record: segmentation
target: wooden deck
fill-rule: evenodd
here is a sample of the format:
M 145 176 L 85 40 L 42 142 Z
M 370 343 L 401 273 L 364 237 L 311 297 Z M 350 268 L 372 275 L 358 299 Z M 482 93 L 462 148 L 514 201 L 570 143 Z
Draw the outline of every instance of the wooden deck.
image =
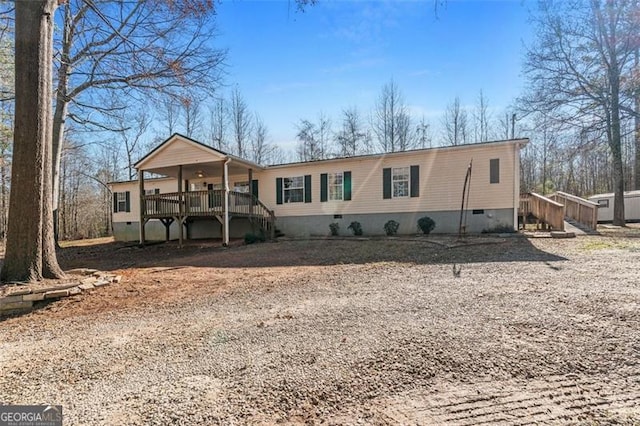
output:
M 168 227 L 174 220 L 181 223 L 190 218 L 215 218 L 221 221 L 225 213 L 225 190 L 205 190 L 201 191 L 178 192 L 142 195 L 142 217 L 145 222 L 151 219 L 159 219 Z M 233 191 L 229 191 L 228 215 L 232 217 L 246 217 L 256 224 L 265 232 L 273 232 L 275 219 L 273 211 L 269 209 L 261 202 L 251 194 Z

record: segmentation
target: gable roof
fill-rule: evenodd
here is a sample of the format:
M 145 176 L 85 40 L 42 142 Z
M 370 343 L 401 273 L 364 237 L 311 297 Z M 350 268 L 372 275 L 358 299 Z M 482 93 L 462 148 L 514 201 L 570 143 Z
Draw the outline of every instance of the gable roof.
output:
M 260 169 L 264 168 L 257 164 L 239 157 L 227 153 L 204 144 L 191 138 L 178 133 L 174 133 L 139 160 L 134 164 L 134 168 L 139 170 L 144 168 L 145 164 L 148 164 L 161 155 L 163 151 L 173 144 L 180 143 L 185 144 L 195 151 L 199 151 L 205 156 L 210 156 L 212 161 L 221 161 L 227 158 L 230 158 L 237 162 L 244 164 L 252 168 Z

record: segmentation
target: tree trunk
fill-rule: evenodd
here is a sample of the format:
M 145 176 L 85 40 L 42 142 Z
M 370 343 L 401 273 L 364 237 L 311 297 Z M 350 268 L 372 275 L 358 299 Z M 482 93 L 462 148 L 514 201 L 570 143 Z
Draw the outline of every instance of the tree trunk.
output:
M 611 130 L 608 134 L 610 139 L 609 142 L 612 154 L 613 170 L 614 200 L 613 225 L 621 226 L 625 226 L 624 197 L 624 167 L 622 157 L 621 130 L 620 116 L 619 71 L 615 66 L 610 71 L 611 97 Z
M 634 189 L 640 190 L 640 94 L 636 94 L 634 100 L 635 111 L 634 124 L 635 157 L 634 166 Z M 635 69 L 638 70 L 639 69 L 640 55 L 640 50 L 636 48 L 634 57 L 634 61 Z
M 52 120 L 51 111 L 53 14 L 57 6 L 57 0 L 33 0 L 28 2 L 20 1 L 15 3 L 16 24 L 15 67 L 15 88 L 16 92 L 14 148 L 6 253 L 1 275 L 3 281 L 22 281 L 39 280 L 45 277 L 55 278 L 64 276 L 57 262 L 53 237 L 51 167 Z
M 58 81 L 56 89 L 56 95 L 55 108 L 53 118 L 53 132 L 51 172 L 52 182 L 52 190 L 53 220 L 55 239 L 57 243 L 59 230 L 59 210 L 60 188 L 60 178 L 59 174 L 62 155 L 65 127 L 65 120 L 67 116 L 68 108 L 68 80 L 71 69 L 70 62 L 71 36 L 72 38 L 71 23 L 72 19 L 71 14 L 70 7 L 66 4 L 64 11 L 62 50 L 58 72 Z

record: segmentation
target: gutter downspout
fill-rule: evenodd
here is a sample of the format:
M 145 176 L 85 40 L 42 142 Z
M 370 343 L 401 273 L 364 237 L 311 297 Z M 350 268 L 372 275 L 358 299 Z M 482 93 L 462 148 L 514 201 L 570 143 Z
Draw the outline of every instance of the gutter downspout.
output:
M 227 247 L 229 243 L 229 187 L 228 168 L 228 164 L 231 162 L 231 158 L 227 158 L 224 163 L 224 176 L 225 180 L 224 185 L 225 192 L 224 213 L 224 237 L 223 246 Z

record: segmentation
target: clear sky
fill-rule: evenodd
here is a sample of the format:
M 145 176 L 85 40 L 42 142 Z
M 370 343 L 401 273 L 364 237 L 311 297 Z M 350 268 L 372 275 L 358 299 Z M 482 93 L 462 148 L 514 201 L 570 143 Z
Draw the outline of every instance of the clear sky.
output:
M 473 106 L 482 88 L 494 114 L 501 114 L 522 90 L 521 65 L 524 52 L 523 43 L 528 43 L 532 34 L 526 20 L 531 3 L 520 0 L 449 0 L 434 11 L 435 1 L 393 1 L 321 0 L 301 14 L 293 0 L 272 0 L 254 1 L 226 0 L 218 4 L 217 26 L 220 36 L 215 44 L 228 49 L 226 84 L 238 86 L 250 108 L 261 116 L 268 127 L 271 141 L 288 150 L 295 145 L 296 124 L 302 117 L 315 121 L 321 111 L 331 118 L 336 131 L 344 108 L 355 106 L 367 118 L 382 87 L 393 78 L 402 92 L 415 118 L 425 116 L 432 126 L 437 128 L 446 105 L 459 95 L 463 105 Z M 437 145 L 438 135 L 435 131 L 434 140 Z

